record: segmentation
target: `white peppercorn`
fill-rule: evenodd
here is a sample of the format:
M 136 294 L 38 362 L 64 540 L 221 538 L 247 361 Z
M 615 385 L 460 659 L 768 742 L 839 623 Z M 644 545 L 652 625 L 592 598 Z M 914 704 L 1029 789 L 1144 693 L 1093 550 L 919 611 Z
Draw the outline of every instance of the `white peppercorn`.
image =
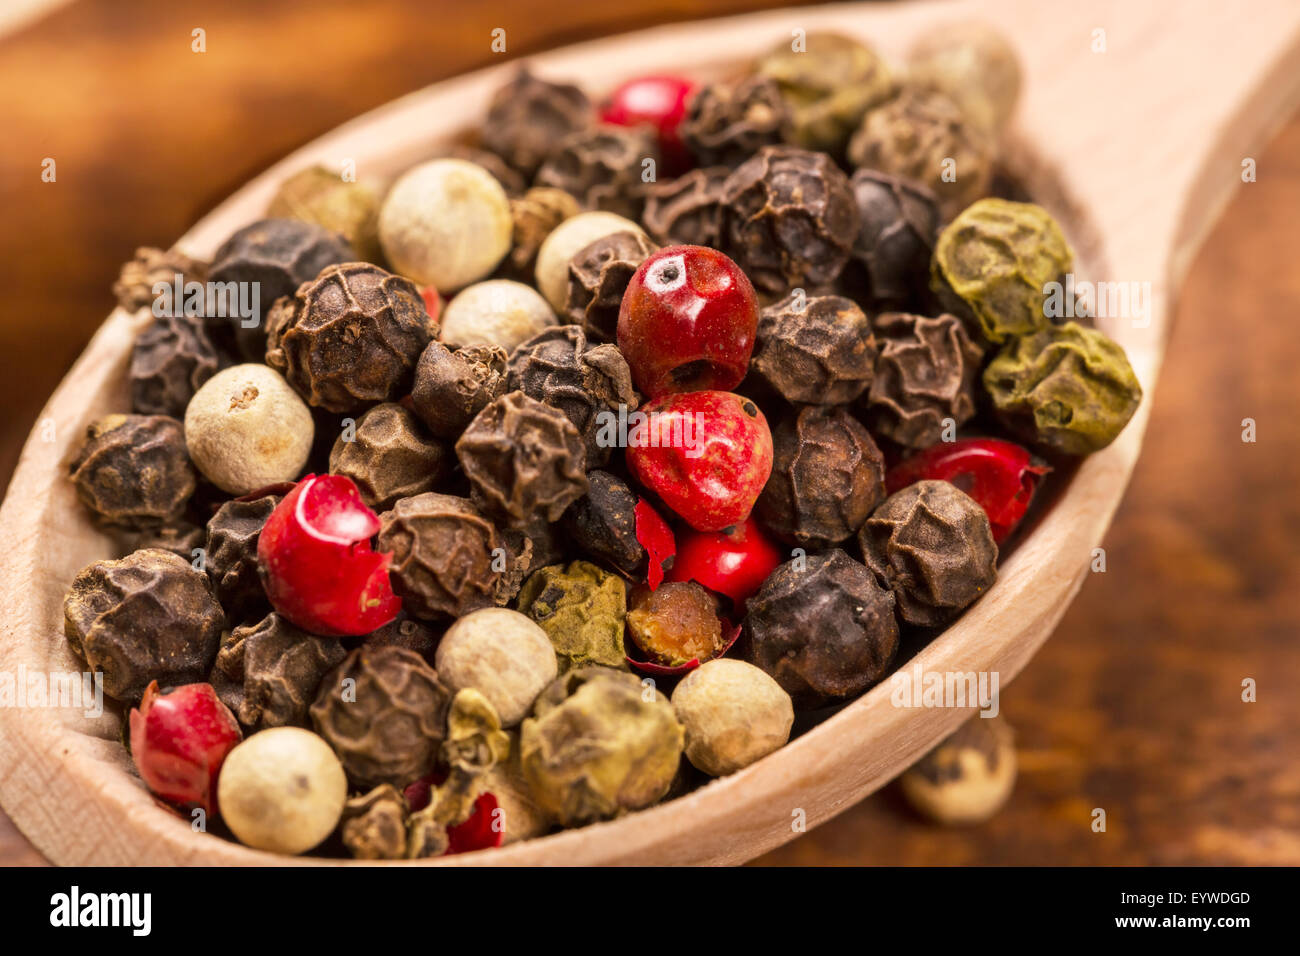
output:
M 678 719 L 685 727 L 685 755 L 697 769 L 714 776 L 721 776 L 737 771 L 778 749 L 788 741 L 794 717 L 791 698 L 774 679 L 758 667 L 738 659 L 720 658 L 705 663 L 688 674 L 673 692 L 671 700 Z
M 569 265 L 574 255 L 592 242 L 617 232 L 630 231 L 638 233 L 644 232 L 638 224 L 616 214 L 603 211 L 594 211 L 577 215 L 562 222 L 548 235 L 538 251 L 535 271 L 537 287 L 557 313 L 564 309 L 569 285 Z
M 443 312 L 441 338 L 444 343 L 452 347 L 498 346 L 508 353 L 521 343 L 558 322 L 557 316 L 545 299 L 531 287 L 511 280 L 496 279 L 477 283 L 464 289 L 452 299 Z
M 460 618 L 444 635 L 436 652 L 435 667 L 442 681 L 455 692 L 468 687 L 479 691 L 492 704 L 505 728 L 516 725 L 529 713 L 538 695 L 558 674 L 558 661 L 551 640 L 542 628 L 524 614 L 505 608 L 484 608 Z

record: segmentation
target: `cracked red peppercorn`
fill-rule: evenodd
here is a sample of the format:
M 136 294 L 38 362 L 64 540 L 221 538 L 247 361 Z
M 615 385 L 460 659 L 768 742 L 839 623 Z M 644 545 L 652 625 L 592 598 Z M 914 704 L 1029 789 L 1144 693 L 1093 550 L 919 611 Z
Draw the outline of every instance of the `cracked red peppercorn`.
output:
M 188 684 L 162 694 L 155 680 L 146 688 L 139 707 L 131 710 L 128 721 L 132 758 L 141 778 L 155 795 L 173 803 L 199 807 L 209 814 L 215 810 L 216 782 L 222 764 L 229 753 L 243 738 L 239 725 L 230 711 L 218 698 L 212 687 L 205 683 Z

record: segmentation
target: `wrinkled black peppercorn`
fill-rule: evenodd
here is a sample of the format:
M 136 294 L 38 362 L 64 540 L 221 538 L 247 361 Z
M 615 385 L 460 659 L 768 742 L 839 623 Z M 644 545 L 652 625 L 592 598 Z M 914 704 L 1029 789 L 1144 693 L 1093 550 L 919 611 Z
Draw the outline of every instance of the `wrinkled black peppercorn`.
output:
M 850 180 L 861 219 L 853 254 L 865 269 L 873 310 L 916 308 L 924 302 L 928 287 L 930 260 L 937 237 L 939 215 L 936 196 L 920 184 L 871 169 L 858 169 Z
M 721 242 L 722 186 L 732 170 L 724 165 L 694 169 L 677 178 L 647 185 L 645 193 L 646 201 L 642 220 L 649 234 L 662 245 L 681 244 L 698 245 L 717 248 Z
M 507 390 L 516 390 L 563 413 L 579 432 L 585 448 L 587 467 L 600 467 L 609 461 L 613 448 L 601 439 L 601 412 L 616 413 L 621 405 L 631 412 L 637 408 L 638 401 L 627 362 L 615 345 L 590 346 L 582 329 L 574 324 L 548 328 L 520 345 L 509 357 Z
M 207 528 L 195 524 L 185 518 L 178 518 L 160 527 L 148 529 L 128 536 L 131 551 L 150 549 L 158 549 L 171 552 L 191 562 L 199 555 L 195 553 L 206 548 Z
M 220 343 L 232 330 L 241 354 L 248 360 L 261 361 L 266 351 L 267 335 L 267 317 L 275 301 L 282 296 L 292 295 L 299 285 L 316 277 L 327 266 L 356 260 L 356 253 L 343 237 L 318 225 L 297 220 L 272 218 L 258 221 L 237 231 L 218 249 L 211 266 L 209 278 L 214 283 L 237 283 L 248 289 L 257 288 L 258 314 L 251 317 L 237 315 L 227 304 L 225 319 L 215 315 L 216 303 L 208 304 L 208 323 L 214 326 L 216 342 Z
M 559 141 L 594 122 L 594 110 L 586 95 L 576 86 L 543 80 L 522 68 L 512 79 L 494 94 L 482 128 L 482 146 L 501 157 L 530 182 L 541 165 Z
M 229 620 L 242 623 L 265 609 L 266 597 L 258 571 L 257 547 L 262 528 L 282 496 L 270 494 L 250 500 L 233 500 L 223 503 L 208 523 L 205 550 L 205 567 Z
M 809 296 L 797 291 L 762 310 L 751 368 L 789 402 L 811 404 L 843 404 L 857 399 L 871 384 L 878 351 L 867 316 L 855 303 L 841 296 Z
M 119 560 L 101 560 L 82 569 L 75 577 L 64 602 L 64 632 L 72 649 L 93 671 L 103 673 L 105 694 L 125 704 L 138 701 L 151 681 L 157 680 L 162 687 L 205 681 L 217 651 L 225 619 L 206 576 L 178 555 L 159 550 L 140 550 Z
M 996 578 L 997 549 L 987 515 L 977 502 L 948 482 L 927 480 L 906 487 L 887 498 L 874 512 L 860 531 L 859 540 L 867 565 L 896 598 L 899 618 L 908 624 L 930 626 L 945 624 L 992 586 Z
M 948 314 L 930 318 L 902 313 L 883 313 L 873 322 L 882 347 L 866 403 L 868 420 L 874 431 L 910 448 L 924 448 L 943 439 L 945 427 L 954 429 L 969 420 L 976 411 L 975 398 L 983 351 L 981 347 L 973 342 L 959 318 Z
M 441 634 L 439 630 L 422 621 L 400 614 L 397 618 L 365 637 L 362 643 L 374 646 L 394 646 L 404 648 L 419 654 L 427 660 L 431 660 Z
M 218 695 L 248 732 L 283 726 L 307 726 L 308 710 L 325 675 L 343 660 L 347 652 L 338 640 L 320 637 L 303 631 L 273 612 L 256 623 L 238 627 L 223 637 L 209 681 Z
M 504 393 L 506 386 L 506 354 L 503 349 L 493 346 L 468 347 L 452 351 L 440 342 L 429 342 L 417 365 L 412 398 L 413 408 L 433 435 L 448 439 L 457 438 L 483 407 Z
M 449 447 L 427 435 L 414 414 L 397 403 L 384 403 L 371 408 L 357 420 L 353 434 L 341 433 L 330 454 L 330 473 L 347 476 L 356 484 L 364 502 L 375 510 L 387 510 L 400 498 L 413 496 L 434 489 L 452 466 L 452 457 Z
M 787 146 L 768 146 L 737 168 L 724 183 L 724 246 L 759 289 L 777 296 L 794 287 L 818 287 L 836 279 L 847 262 L 859 230 L 859 214 L 848 180 L 827 155 Z
M 569 507 L 562 517 L 561 524 L 567 536 L 584 556 L 606 563 L 632 577 L 639 576 L 645 569 L 647 557 L 645 549 L 636 536 L 635 508 L 638 497 L 624 481 L 606 471 L 592 470 L 587 473 L 589 492 Z
M 747 159 L 761 147 L 780 143 L 791 122 L 788 108 L 775 81 L 762 76 L 749 76 L 734 82 L 726 81 L 708 84 L 697 91 L 691 98 L 679 129 L 682 140 L 701 166 L 719 165 L 733 167 Z
M 353 650 L 322 682 L 310 712 L 314 727 L 336 752 L 351 783 L 362 789 L 389 782 L 400 789 L 431 771 L 446 731 L 446 718 L 451 696 L 431 666 L 417 654 L 398 647 L 363 647 Z
M 94 421 L 87 429 L 87 438 L 72 466 L 71 476 L 76 486 L 78 497 L 102 524 L 141 530 L 156 528 L 179 517 L 195 488 L 195 474 L 188 457 L 182 423 L 174 418 L 158 415 L 111 415 Z
M 652 170 L 656 171 L 661 157 L 656 142 L 647 130 L 602 124 L 573 133 L 558 144 L 537 173 L 535 185 L 562 189 L 577 198 L 586 208 L 604 210 L 633 219 L 639 218 L 644 202 L 644 184 L 654 178 L 642 178 Z
M 659 247 L 641 232 L 628 230 L 602 237 L 578 251 L 570 261 L 568 289 L 564 312 L 569 320 L 598 342 L 611 342 L 615 341 L 619 312 L 623 295 L 638 266 Z
M 750 639 L 749 661 L 764 670 L 786 690 L 800 709 L 813 708 L 832 701 L 857 696 L 882 677 L 897 651 L 899 636 L 892 593 L 880 587 L 869 569 L 835 548 L 822 554 L 795 558 L 776 568 L 748 603 L 745 627 Z
M 283 374 L 291 386 L 310 404 L 338 413 L 355 412 L 377 402 L 396 401 L 410 390 L 417 361 L 430 340 L 436 336 L 437 324 L 428 314 L 415 284 L 367 262 L 330 266 L 271 311 L 266 363 Z
M 216 372 L 220 363 L 218 354 L 205 329 L 201 319 L 188 316 L 163 315 L 155 318 L 141 333 L 134 344 L 130 366 L 132 408 L 136 413 L 167 415 L 178 419 L 183 418 L 186 407 L 198 388 Z
M 406 611 L 420 618 L 458 617 L 477 609 L 493 605 L 498 578 L 505 561 L 504 549 L 498 552 L 499 541 L 494 527 L 468 499 L 431 492 L 398 500 L 393 509 L 382 514 L 377 549 L 393 553 L 391 568 L 394 589 L 403 599 Z

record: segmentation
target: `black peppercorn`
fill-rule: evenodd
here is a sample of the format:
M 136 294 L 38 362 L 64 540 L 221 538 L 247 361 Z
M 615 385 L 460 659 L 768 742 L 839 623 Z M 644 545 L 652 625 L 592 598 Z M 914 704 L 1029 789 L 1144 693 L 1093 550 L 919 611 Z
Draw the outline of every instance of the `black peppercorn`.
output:
M 219 356 L 200 319 L 183 315 L 161 315 L 141 332 L 134 344 L 130 366 L 132 408 L 136 413 L 165 415 L 183 419 L 186 407 L 196 391 L 217 371 L 220 363 Z
M 858 695 L 882 677 L 897 651 L 899 636 L 892 593 L 880 587 L 869 569 L 835 548 L 822 554 L 797 557 L 777 567 L 749 601 L 744 625 L 750 640 L 749 661 L 767 672 L 792 698 L 797 708 L 806 709 Z
M 417 654 L 398 647 L 361 646 L 350 653 L 323 681 L 310 711 L 314 727 L 336 752 L 351 783 L 362 789 L 389 782 L 399 789 L 427 774 L 433 767 L 446 730 L 446 718 L 451 696 L 431 666 Z
M 327 268 L 271 311 L 266 363 L 281 373 L 308 403 L 338 413 L 356 412 L 373 403 L 395 401 L 410 390 L 418 357 L 437 332 L 437 323 L 429 316 L 415 284 L 375 265 L 355 262 Z
M 642 220 L 649 234 L 662 245 L 683 244 L 717 248 L 721 242 L 722 186 L 731 171 L 728 166 L 714 166 L 694 169 L 677 178 L 647 185 Z
M 463 348 L 453 351 L 440 342 L 432 341 L 426 348 L 417 364 L 412 397 L 413 408 L 433 435 L 447 439 L 457 438 L 483 407 L 504 393 L 506 385 L 506 352 L 496 346 L 480 346 Z
M 946 427 L 956 428 L 970 419 L 976 411 L 975 392 L 984 350 L 973 342 L 960 319 L 950 314 L 930 318 L 902 313 L 883 313 L 873 321 L 881 346 L 875 377 L 865 403 L 869 423 L 876 432 L 910 448 L 923 448 L 942 440 Z
M 935 195 L 916 182 L 870 169 L 858 169 L 850 181 L 860 215 L 861 223 L 852 255 L 864 266 L 872 306 L 875 311 L 916 307 L 924 302 L 928 287 L 930 260 L 937 237 L 939 214 Z
M 147 529 L 128 536 L 130 551 L 157 549 L 170 552 L 192 562 L 205 547 L 207 536 L 207 529 L 182 517 L 168 522 L 160 527 Z
M 384 403 L 371 408 L 356 421 L 353 434 L 341 433 L 330 455 L 330 473 L 347 476 L 356 484 L 364 502 L 373 509 L 381 511 L 390 508 L 398 499 L 433 490 L 451 468 L 451 451 L 442 443 L 426 435 L 416 416 L 398 403 Z
M 105 694 L 125 704 L 138 701 L 152 680 L 166 686 L 205 681 L 217 651 L 225 619 L 206 576 L 181 557 L 163 550 L 142 550 L 118 560 L 97 561 L 81 570 L 74 579 L 64 602 L 64 632 L 72 649 L 93 671 L 103 673 Z
M 838 296 L 816 296 L 810 298 L 802 292 L 796 292 L 762 310 L 751 368 L 789 402 L 811 404 L 841 404 L 856 400 L 872 382 L 878 349 L 866 314 L 849 299 Z
M 441 635 L 440 630 L 416 619 L 408 617 L 403 613 L 392 621 L 363 638 L 363 644 L 375 646 L 396 646 L 415 652 L 427 660 L 431 660 Z
M 638 401 L 627 362 L 615 345 L 589 346 L 583 330 L 574 324 L 547 329 L 520 345 L 509 357 L 507 390 L 520 390 L 529 397 L 561 411 L 577 429 L 583 441 L 587 467 L 600 467 L 607 463 L 612 453 L 612 444 L 601 440 L 602 421 L 599 416 L 605 412 L 615 413 L 624 405 L 629 413 L 637 408 Z
M 606 563 L 632 577 L 638 577 L 644 572 L 647 558 L 646 551 L 636 535 L 635 509 L 638 497 L 624 481 L 606 471 L 592 470 L 587 475 L 589 486 L 587 494 L 572 504 L 563 515 L 561 522 L 565 534 L 584 556 Z
M 398 500 L 393 509 L 382 514 L 377 549 L 392 553 L 391 571 L 394 587 L 409 613 L 420 618 L 458 617 L 477 609 L 493 605 L 498 579 L 506 557 L 504 549 L 498 550 L 498 538 L 494 527 L 468 499 L 431 492 Z
M 208 322 L 216 326 L 216 340 L 220 343 L 232 329 L 240 352 L 248 360 L 261 361 L 265 355 L 268 329 L 265 318 L 278 298 L 293 294 L 299 285 L 316 277 L 327 266 L 356 260 L 356 253 L 343 237 L 318 225 L 297 220 L 272 218 L 258 221 L 237 231 L 218 249 L 211 266 L 209 278 L 214 283 L 234 283 L 257 290 L 258 314 L 250 317 L 233 314 L 227 303 L 225 319 L 213 314 L 219 303 L 208 304 Z
M 865 428 L 843 407 L 807 406 L 779 422 L 773 430 L 774 459 L 771 475 L 755 506 L 760 519 L 781 541 L 807 548 L 824 548 L 851 538 L 885 496 L 883 456 Z
M 646 173 L 657 170 L 660 159 L 657 143 L 646 129 L 601 124 L 575 132 L 560 142 L 538 171 L 535 185 L 562 189 L 577 198 L 586 208 L 604 210 L 633 219 L 639 218 L 644 202 L 644 187 Z
M 156 528 L 179 517 L 195 488 L 195 474 L 188 457 L 182 423 L 173 418 L 159 415 L 110 415 L 92 422 L 87 429 L 87 438 L 72 466 L 71 476 L 76 486 L 78 497 L 102 524 L 140 530 Z
M 588 487 L 585 472 L 586 457 L 581 435 L 562 411 L 531 398 L 521 391 L 512 391 L 495 400 L 476 416 L 456 444 L 456 452 L 463 471 L 473 487 L 473 497 L 490 514 L 499 518 L 507 527 L 526 528 L 540 521 L 556 522 L 567 506 L 584 494 Z
M 949 482 L 925 480 L 903 488 L 885 500 L 861 528 L 859 540 L 867 565 L 896 598 L 899 619 L 909 624 L 925 626 L 944 625 L 988 589 L 996 579 L 997 549 L 986 512 L 971 498 Z
M 520 172 L 513 168 L 500 156 L 493 152 L 464 145 L 453 145 L 441 151 L 434 158 L 448 158 L 465 160 L 483 168 L 497 180 L 509 196 L 517 196 L 523 193 L 528 186 Z
M 848 180 L 827 155 L 787 146 L 768 146 L 737 168 L 724 183 L 724 246 L 759 289 L 777 296 L 794 287 L 815 287 L 835 281 L 848 260 L 859 229 L 859 214 Z
M 637 267 L 659 247 L 641 232 L 627 230 L 603 237 L 580 249 L 570 261 L 568 289 L 564 312 L 569 320 L 598 342 L 611 342 L 615 341 L 619 312 L 624 293 Z
M 542 80 L 524 68 L 494 94 L 482 128 L 482 145 L 501 157 L 527 180 L 532 180 L 538 169 L 559 141 L 594 122 L 594 111 L 588 97 L 576 86 Z
M 208 524 L 205 548 L 205 567 L 229 620 L 242 622 L 265 609 L 266 598 L 258 570 L 257 548 L 262 527 L 283 496 L 276 494 L 268 494 L 251 500 L 239 499 L 228 501 L 221 505 Z
M 775 81 L 762 76 L 748 76 L 736 81 L 721 81 L 702 86 L 691 98 L 679 127 L 681 139 L 701 166 L 717 165 L 733 167 L 747 159 L 762 147 L 780 143 L 791 122 L 788 108 Z
M 319 637 L 299 629 L 273 611 L 254 624 L 237 627 L 223 637 L 209 681 L 218 695 L 248 732 L 283 726 L 307 726 L 309 708 L 325 675 L 342 661 L 347 653 L 338 640 Z

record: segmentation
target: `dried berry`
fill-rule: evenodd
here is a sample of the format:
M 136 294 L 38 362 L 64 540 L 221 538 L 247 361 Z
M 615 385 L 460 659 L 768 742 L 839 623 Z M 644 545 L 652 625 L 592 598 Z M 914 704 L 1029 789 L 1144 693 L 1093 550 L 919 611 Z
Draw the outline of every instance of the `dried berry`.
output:
M 566 536 L 584 556 L 601 561 L 630 576 L 639 576 L 646 568 L 646 550 L 637 537 L 635 510 L 638 498 L 625 482 L 606 471 L 592 470 L 587 473 L 589 485 L 587 494 L 572 504 L 562 517 L 562 525 Z
M 745 603 L 759 588 L 771 572 L 782 562 L 782 552 L 768 537 L 753 517 L 735 528 L 721 532 L 706 532 L 686 531 L 678 536 L 678 552 L 667 577 L 671 581 L 696 581 L 708 589 L 731 599 L 734 608 L 743 610 Z
M 327 266 L 355 261 L 356 253 L 344 237 L 321 226 L 293 219 L 272 218 L 258 221 L 237 231 L 218 249 L 211 265 L 209 279 L 214 283 L 237 283 L 257 291 L 257 315 L 240 317 L 227 307 L 227 330 L 232 329 L 243 358 L 261 362 L 266 351 L 268 328 L 267 318 L 276 299 L 293 294 L 300 285 L 313 279 Z
M 556 323 L 556 316 L 547 301 L 532 287 L 511 280 L 497 279 L 477 283 L 464 289 L 449 302 L 442 315 L 441 340 L 451 347 L 498 347 L 508 354 L 521 343 Z
M 437 331 L 414 284 L 377 266 L 360 262 L 327 268 L 273 310 L 265 362 L 282 373 L 297 392 L 312 405 L 337 413 L 356 412 L 373 403 L 394 401 L 409 392 L 418 358 Z
M 628 635 L 638 648 L 654 662 L 673 667 L 693 661 L 709 661 L 720 655 L 725 646 L 724 627 L 719 615 L 718 600 L 697 582 L 667 582 L 652 590 L 641 588 L 635 590 L 626 618 Z
M 502 184 L 480 165 L 460 159 L 435 159 L 408 170 L 392 185 L 380 211 L 379 233 L 384 255 L 397 273 L 445 292 L 461 288 L 488 276 L 509 251 L 513 227 L 508 198 Z
M 297 220 L 318 225 L 345 238 L 355 251 L 359 260 L 377 263 L 382 261 L 378 238 L 378 197 L 370 187 L 354 180 L 345 179 L 340 172 L 317 165 L 302 170 L 283 181 L 268 206 L 267 216 Z
M 531 180 L 557 143 L 573 132 L 583 129 L 594 121 L 594 110 L 586 95 L 577 86 L 542 80 L 524 68 L 494 94 L 482 127 L 482 142 L 485 147 L 500 156 L 526 179 Z
M 755 507 L 764 526 L 784 542 L 808 548 L 823 548 L 842 542 L 854 534 L 885 496 L 883 456 L 865 428 L 842 407 L 807 406 L 780 422 L 773 432 L 774 458 L 772 473 Z
M 801 292 L 796 292 L 762 310 L 751 368 L 789 402 L 811 404 L 841 404 L 853 401 L 871 385 L 878 350 L 870 324 L 864 312 L 849 299 L 838 296 L 817 296 L 810 298 Z
M 946 309 L 973 323 L 986 340 L 998 344 L 1013 336 L 1030 334 L 1048 325 L 1044 304 L 1044 287 L 1072 268 L 1073 254 L 1057 222 L 1040 206 L 991 198 L 974 203 L 945 227 L 938 239 L 932 259 L 931 285 Z
M 792 120 L 776 82 L 762 76 L 749 76 L 736 81 L 722 81 L 703 86 L 689 99 L 686 115 L 680 126 L 681 138 L 701 166 L 736 166 L 764 146 L 780 143 Z
M 443 616 L 458 617 L 473 610 L 493 605 L 499 573 L 496 569 L 497 531 L 468 499 L 431 492 L 398 500 L 393 509 L 382 515 L 378 543 L 380 550 L 392 553 L 391 568 L 394 589 L 402 598 L 406 610 L 419 618 L 433 619 Z
M 787 146 L 767 146 L 736 169 L 723 185 L 724 245 L 759 289 L 778 296 L 793 287 L 818 286 L 834 281 L 847 262 L 860 227 L 856 203 L 847 179 L 827 155 Z
M 185 438 L 190 458 L 201 473 L 220 489 L 232 495 L 244 495 L 277 483 L 297 480 L 306 465 L 313 446 L 315 424 L 309 409 L 279 373 L 258 362 L 229 367 L 208 380 L 197 392 L 185 411 Z
M 400 788 L 426 774 L 433 767 L 446 730 L 446 717 L 452 696 L 433 670 L 418 654 L 395 647 L 363 647 L 355 649 L 325 678 L 310 709 L 313 725 L 337 754 L 351 783 L 364 789 L 386 782 Z
M 229 620 L 242 623 L 253 614 L 259 614 L 268 604 L 259 573 L 257 551 L 261 530 L 282 496 L 270 494 L 249 500 L 241 499 L 224 502 L 207 524 L 204 566 Z
M 492 346 L 463 348 L 452 351 L 440 342 L 434 341 L 427 346 L 417 365 L 411 403 L 416 413 L 434 435 L 447 439 L 455 439 L 484 407 L 504 393 L 506 385 L 506 353 L 502 348 Z
M 280 726 L 307 726 L 309 708 L 325 675 L 343 660 L 347 652 L 338 640 L 318 637 L 296 627 L 273 611 L 256 623 L 237 627 L 223 636 L 210 680 L 221 699 L 250 733 Z
M 874 380 L 865 403 L 869 422 L 874 431 L 910 448 L 924 448 L 943 439 L 945 430 L 962 425 L 976 413 L 976 388 L 984 350 L 971 340 L 960 320 L 949 313 L 932 318 L 896 312 L 879 314 L 873 322 L 881 344 Z
M 130 367 L 132 407 L 136 413 L 166 415 L 176 418 L 183 417 L 187 405 L 200 386 L 216 373 L 220 359 L 201 321 L 193 317 L 163 315 L 157 317 L 141 333 L 134 344 Z
M 833 700 L 855 697 L 882 677 L 896 653 L 899 637 L 892 593 L 881 588 L 869 570 L 837 548 L 821 554 L 795 558 L 778 567 L 749 602 L 745 624 L 750 640 L 750 661 L 774 678 L 800 708 L 815 707 Z
M 561 673 L 593 664 L 625 668 L 625 656 L 623 640 L 626 609 L 626 593 L 624 583 L 617 577 L 585 561 L 575 561 L 566 566 L 556 565 L 542 568 L 526 581 L 519 595 L 518 609 L 537 622 L 548 634 L 555 648 Z
M 179 517 L 195 488 L 195 475 L 186 450 L 182 425 L 177 419 L 158 415 L 110 415 L 92 422 L 87 429 L 87 438 L 72 465 L 71 475 L 79 499 L 105 525 L 139 529 L 156 528 Z
M 570 262 L 568 291 L 565 306 L 565 318 L 598 342 L 612 342 L 615 338 L 620 306 L 629 282 L 639 265 L 659 247 L 642 232 L 624 231 L 601 238 L 579 250 Z
M 949 95 L 936 90 L 907 86 L 895 98 L 867 112 L 851 141 L 848 153 L 851 164 L 915 180 L 934 192 L 945 219 L 952 217 L 974 201 L 987 195 L 992 181 L 995 143 L 985 129 L 967 119 Z
M 512 247 L 508 261 L 517 277 L 531 279 L 540 247 L 546 238 L 561 222 L 578 214 L 581 208 L 577 200 L 564 190 L 550 187 L 534 187 L 510 202 L 513 227 Z
M 538 171 L 535 185 L 562 189 L 577 198 L 586 208 L 603 210 L 634 219 L 639 217 L 644 204 L 643 189 L 647 172 L 652 175 L 661 158 L 656 140 L 646 129 L 598 124 L 573 133 L 559 142 Z
M 523 194 L 527 186 L 523 176 L 495 153 L 462 144 L 454 144 L 440 150 L 436 158 L 447 158 L 467 161 L 481 167 L 500 183 L 508 196 L 513 197 Z
M 813 32 L 806 35 L 800 49 L 796 50 L 791 43 L 784 41 L 757 61 L 756 72 L 777 82 L 791 116 L 790 142 L 807 149 L 821 151 L 842 160 L 850 137 L 868 109 L 886 100 L 893 92 L 894 84 L 886 63 L 874 50 L 852 38 L 831 32 Z
M 642 217 L 648 232 L 662 245 L 691 245 L 718 247 L 722 234 L 722 185 L 730 174 L 730 167 L 712 166 L 692 170 L 679 177 L 647 185 L 645 192 L 646 202 Z
M 931 257 L 937 236 L 939 217 L 937 199 L 929 190 L 915 182 L 871 169 L 858 169 L 849 180 L 860 214 L 861 224 L 852 255 L 864 266 L 872 306 L 876 311 L 916 307 L 926 293 Z
M 210 814 L 215 810 L 216 783 L 222 764 L 229 753 L 241 740 L 240 728 L 234 717 L 208 684 L 198 683 L 183 685 L 167 693 L 159 693 L 157 681 L 149 683 L 138 709 L 130 710 L 128 721 L 131 757 L 141 778 L 156 796 L 173 803 L 198 807 Z
M 523 723 L 520 742 L 522 773 L 535 800 L 552 819 L 566 826 L 578 826 L 651 805 L 664 797 L 678 769 L 683 746 L 683 731 L 667 699 L 657 691 L 648 697 L 638 677 L 599 666 L 568 672 L 549 686 L 539 699 L 533 716 Z
M 979 714 L 966 721 L 962 726 L 899 777 L 901 791 L 907 801 L 923 816 L 935 822 L 952 825 L 969 825 L 987 820 L 1001 808 L 1013 791 L 1017 770 L 1013 731 L 1002 717 Z
M 205 547 L 207 536 L 207 529 L 192 523 L 184 518 L 179 518 L 160 527 L 147 529 L 127 537 L 130 551 L 150 549 L 159 549 L 173 553 L 189 561 L 193 561 Z
M 939 25 L 923 32 L 909 53 L 908 74 L 909 82 L 942 90 L 952 97 L 971 120 L 991 130 L 1002 129 L 1013 112 L 1021 87 L 1021 69 L 1016 52 L 1001 34 L 988 25 L 975 21 Z
M 714 777 L 736 772 L 788 743 L 794 717 L 791 697 L 766 672 L 746 662 L 734 659 L 720 659 L 707 662 L 686 676 L 673 692 L 671 700 L 675 713 L 685 730 L 685 754 L 692 765 Z
M 499 539 L 505 551 L 505 568 L 497 581 L 495 603 L 499 606 L 504 606 L 514 601 L 527 577 L 542 567 L 558 560 L 562 555 L 555 537 L 555 527 L 545 522 L 536 522 L 525 530 L 514 528 L 499 529 Z
M 342 812 L 340 834 L 342 841 L 354 858 L 366 860 L 394 860 L 405 858 L 407 846 L 407 805 L 401 793 L 390 784 L 382 784 L 364 794 L 348 799 Z
M 104 692 L 121 702 L 137 702 L 151 681 L 167 686 L 204 682 L 212 665 L 225 621 L 207 577 L 182 558 L 165 551 L 145 549 L 118 560 L 101 560 L 82 569 L 75 577 L 64 602 L 64 632 L 72 649 L 94 671 L 103 673 Z
M 582 329 L 576 325 L 565 325 L 546 330 L 524 343 L 509 356 L 507 388 L 562 412 L 578 431 L 584 445 L 587 467 L 599 467 L 607 463 L 612 453 L 612 443 L 602 440 L 602 413 L 636 410 L 638 403 L 627 362 L 614 344 L 590 346 Z M 558 513 L 547 520 L 557 520 Z
M 582 437 L 564 412 L 529 397 L 521 391 L 511 391 L 492 402 L 476 416 L 454 446 L 463 471 L 473 487 L 474 499 L 509 527 L 524 528 L 540 520 L 557 521 L 567 506 L 583 495 L 588 487 L 585 472 L 586 457 Z
M 535 268 L 536 286 L 557 313 L 563 312 L 568 292 L 570 263 L 576 253 L 598 239 L 614 233 L 626 231 L 641 232 L 641 226 L 629 219 L 603 210 L 581 213 L 564 221 L 547 236 L 538 251 Z
M 441 679 L 454 692 L 470 687 L 483 694 L 499 716 L 502 726 L 511 727 L 519 724 L 530 711 L 538 695 L 558 674 L 557 656 L 548 634 L 525 614 L 504 608 L 485 608 L 460 618 L 446 633 L 438 646 L 435 664 Z
M 433 489 L 449 471 L 452 464 L 450 450 L 443 444 L 425 435 L 415 415 L 399 404 L 385 403 L 371 408 L 356 421 L 354 435 L 341 434 L 330 453 L 330 472 L 352 478 L 366 504 L 378 511 L 388 510 L 400 498 L 414 496 Z
M 192 259 L 175 249 L 163 250 L 151 247 L 141 247 L 136 249 L 134 258 L 123 265 L 118 280 L 114 283 L 113 292 L 120 307 L 129 312 L 152 307 L 158 297 L 153 288 L 160 282 L 175 287 L 177 274 L 181 276 L 182 290 L 188 282 L 201 282 L 206 279 L 207 267 L 205 263 Z M 174 301 L 170 314 L 181 314 Z
M 400 614 L 398 617 L 363 638 L 363 643 L 374 646 L 397 646 L 414 652 L 431 661 L 432 655 L 438 643 L 441 632 L 427 623 Z
M 925 627 L 945 624 L 992 586 L 996 578 L 997 549 L 986 513 L 975 501 L 948 482 L 928 480 L 915 483 L 888 497 L 872 514 L 860 531 L 859 540 L 867 565 L 895 597 L 900 621 Z
M 1069 455 L 1085 455 L 1109 445 L 1126 426 L 1141 402 L 1142 389 L 1122 347 L 1098 331 L 1072 322 L 1009 340 L 984 371 L 984 383 L 999 417 L 1008 428 L 1030 441 Z

